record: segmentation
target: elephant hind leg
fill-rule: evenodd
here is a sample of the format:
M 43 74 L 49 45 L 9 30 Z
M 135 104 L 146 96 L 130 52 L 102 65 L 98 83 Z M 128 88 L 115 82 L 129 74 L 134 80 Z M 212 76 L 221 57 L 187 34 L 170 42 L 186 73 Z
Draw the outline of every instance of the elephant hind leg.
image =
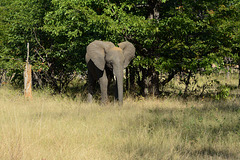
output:
M 108 80 L 105 69 L 103 75 L 99 80 L 99 81 L 101 92 L 101 103 L 103 104 L 107 102 L 108 100 L 107 94 L 108 84 Z

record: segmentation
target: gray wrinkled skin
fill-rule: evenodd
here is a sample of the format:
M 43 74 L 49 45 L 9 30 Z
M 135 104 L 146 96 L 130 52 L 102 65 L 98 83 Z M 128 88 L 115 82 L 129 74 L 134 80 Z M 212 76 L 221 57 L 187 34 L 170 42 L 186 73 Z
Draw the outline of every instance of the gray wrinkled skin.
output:
M 111 42 L 95 40 L 87 46 L 87 50 L 86 55 L 85 57 L 88 68 L 88 101 L 92 103 L 92 97 L 94 93 L 94 89 L 97 81 L 98 83 L 99 81 L 101 92 L 101 101 L 102 103 L 106 103 L 108 99 L 107 94 L 108 84 L 111 79 L 112 79 L 114 75 L 116 77 L 115 98 L 119 101 L 119 105 L 123 103 L 123 72 L 124 68 L 126 68 L 135 55 L 135 48 L 132 43 L 126 41 L 118 44 L 119 47 L 117 47 Z

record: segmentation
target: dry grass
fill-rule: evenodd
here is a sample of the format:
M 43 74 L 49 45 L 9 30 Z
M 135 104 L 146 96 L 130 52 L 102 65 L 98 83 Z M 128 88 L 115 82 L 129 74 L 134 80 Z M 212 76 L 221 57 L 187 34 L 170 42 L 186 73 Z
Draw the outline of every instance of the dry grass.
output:
M 0 89 L 0 160 L 58 160 L 97 159 L 101 160 L 124 159 L 197 159 L 240 159 L 239 149 L 240 147 L 240 104 L 239 100 L 225 101 L 224 103 L 216 102 L 191 101 L 187 102 L 171 99 L 164 100 L 151 98 L 136 101 L 130 98 L 125 99 L 123 107 L 116 106 L 111 103 L 105 106 L 100 106 L 96 103 L 88 104 L 79 100 L 72 100 L 68 98 L 63 98 L 59 96 L 52 96 L 47 93 L 34 92 L 33 96 L 35 100 L 29 101 L 25 100 L 20 92 L 5 87 Z

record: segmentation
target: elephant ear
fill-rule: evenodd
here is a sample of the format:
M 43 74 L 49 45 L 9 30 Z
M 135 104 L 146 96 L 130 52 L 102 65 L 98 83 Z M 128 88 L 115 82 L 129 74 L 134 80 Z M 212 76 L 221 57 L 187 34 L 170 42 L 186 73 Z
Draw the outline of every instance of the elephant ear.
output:
M 127 41 L 126 42 L 122 42 L 117 45 L 123 50 L 123 52 L 125 59 L 124 63 L 124 67 L 125 69 L 133 58 L 134 58 L 135 54 L 135 50 L 136 50 L 133 44 Z
M 106 50 L 109 50 L 107 49 L 112 48 L 116 46 L 114 44 L 110 42 L 104 41 L 94 40 L 96 41 L 91 42 L 87 47 L 87 52 L 85 57 L 86 59 L 87 64 L 91 59 L 96 66 L 97 67 L 101 70 L 103 71 L 104 70 L 106 61 L 105 60 Z

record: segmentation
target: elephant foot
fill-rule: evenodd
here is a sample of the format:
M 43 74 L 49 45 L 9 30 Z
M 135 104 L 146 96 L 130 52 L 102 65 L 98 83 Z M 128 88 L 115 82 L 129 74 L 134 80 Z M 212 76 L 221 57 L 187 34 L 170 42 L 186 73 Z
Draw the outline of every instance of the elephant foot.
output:
M 93 96 L 91 95 L 93 94 L 88 93 L 87 101 L 90 103 L 92 103 Z
M 102 107 L 103 106 L 108 104 L 108 99 L 106 98 L 107 99 L 102 99 L 101 102 Z
M 119 101 L 119 100 L 115 98 L 114 100 L 114 104 L 116 104 L 120 106 L 124 105 L 123 104 L 123 101 Z

